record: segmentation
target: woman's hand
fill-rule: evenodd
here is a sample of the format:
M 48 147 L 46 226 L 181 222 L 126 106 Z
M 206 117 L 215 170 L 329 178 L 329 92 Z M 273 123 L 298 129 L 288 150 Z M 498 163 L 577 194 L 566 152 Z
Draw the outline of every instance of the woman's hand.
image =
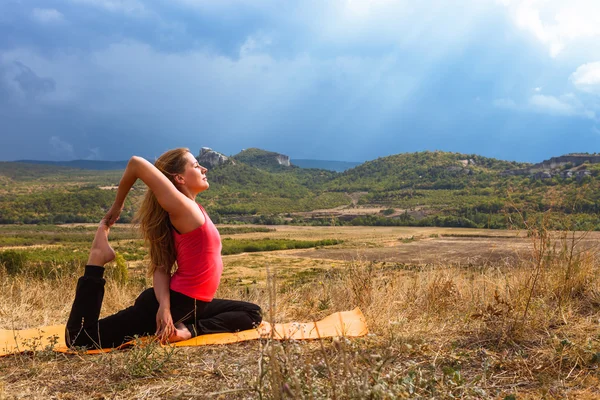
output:
M 114 203 L 113 204 L 103 219 L 104 220 L 105 220 L 107 225 L 110 227 L 119 219 L 120 214 L 123 209 L 124 208 L 122 204 Z
M 170 309 L 165 307 L 159 306 L 159 308 L 156 317 L 156 327 L 157 325 L 156 335 L 159 339 L 162 344 L 168 341 L 169 337 L 175 333 L 175 328 L 170 310 Z

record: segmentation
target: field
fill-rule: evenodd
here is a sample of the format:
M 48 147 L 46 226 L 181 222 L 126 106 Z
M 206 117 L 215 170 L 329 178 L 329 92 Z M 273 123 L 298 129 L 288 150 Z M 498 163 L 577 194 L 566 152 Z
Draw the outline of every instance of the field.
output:
M 220 226 L 224 245 L 234 250 L 224 257 L 225 269 L 218 297 L 251 300 L 263 307 L 265 319 L 275 322 L 316 320 L 333 312 L 360 307 L 367 318 L 370 334 L 364 338 L 275 343 L 267 340 L 223 346 L 173 349 L 155 345 L 96 356 L 56 354 L 42 348 L 35 352 L 0 358 L 0 398 L 402 398 L 598 398 L 600 394 L 600 273 L 598 254 L 599 232 L 549 232 L 540 227 L 519 231 L 447 228 L 262 226 Z M 59 226 L 0 226 L 0 328 L 23 328 L 65 323 L 74 289 L 95 226 L 75 224 Z M 140 290 L 152 284 L 144 275 L 144 248 L 136 233 L 123 224 L 112 230 L 111 239 L 121 259 L 110 268 L 103 314 L 109 314 L 131 303 Z

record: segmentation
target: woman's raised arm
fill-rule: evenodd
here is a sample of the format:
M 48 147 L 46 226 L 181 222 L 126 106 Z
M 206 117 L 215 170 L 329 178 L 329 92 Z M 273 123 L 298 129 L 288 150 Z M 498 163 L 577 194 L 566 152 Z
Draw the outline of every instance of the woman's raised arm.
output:
M 191 212 L 193 216 L 197 215 L 201 224 L 203 222 L 202 217 L 194 201 L 181 193 L 167 177 L 151 163 L 141 157 L 133 156 L 129 161 L 119 184 L 115 200 L 111 208 L 106 214 L 105 219 L 109 226 L 113 225 L 117 220 L 123 208 L 125 200 L 131 188 L 137 179 L 141 179 L 155 195 L 160 205 L 174 218 Z

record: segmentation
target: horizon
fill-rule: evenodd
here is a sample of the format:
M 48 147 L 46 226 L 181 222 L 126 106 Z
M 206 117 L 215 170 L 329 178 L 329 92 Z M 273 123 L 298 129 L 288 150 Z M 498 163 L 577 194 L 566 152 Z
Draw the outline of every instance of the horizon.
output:
M 521 162 L 539 162 L 561 154 L 600 149 L 600 5 L 594 1 L 460 0 L 451 4 L 438 0 L 415 3 L 402 0 L 336 0 L 325 3 L 313 0 L 288 2 L 231 0 L 221 2 L 137 0 L 33 0 L 0 2 L 0 117 L 3 125 L 0 160 L 124 160 L 137 153 L 152 159 L 169 148 L 184 146 L 200 150 L 201 144 L 227 154 L 253 146 L 304 159 L 362 162 L 395 154 L 441 150 Z
M 290 162 L 297 161 L 312 161 L 327 162 L 350 163 L 362 164 L 374 160 L 391 156 L 424 152 L 443 152 L 457 154 L 482 156 L 488 158 L 494 158 L 475 153 L 453 152 L 449 152 L 441 150 L 423 150 L 421 151 L 400 153 L 381 156 L 375 158 L 362 161 L 354 161 L 310 158 L 297 158 L 286 154 L 278 153 L 290 157 Z M 87 159 L 67 159 L 59 160 L 37 159 L 26 159 L 6 160 L 0 160 L 2 162 L 22 162 L 26 163 L 27 161 L 46 162 L 51 162 L 55 163 L 66 162 L 84 161 L 93 162 L 111 162 L 115 163 L 128 161 L 128 159 L 114 160 L 105 160 L 97 159 L 93 160 Z M 575 155 L 597 155 L 597 152 L 586 152 L 580 151 L 554 155 L 539 161 L 522 161 L 507 159 L 495 158 L 498 160 L 513 162 L 520 162 L 534 164 L 542 163 L 552 158 Z M 238 154 L 238 153 L 225 156 L 232 157 Z M 272 151 L 268 149 L 258 149 L 261 150 Z M 191 151 L 197 158 L 198 155 Z M 151 159 L 148 156 L 143 158 Z

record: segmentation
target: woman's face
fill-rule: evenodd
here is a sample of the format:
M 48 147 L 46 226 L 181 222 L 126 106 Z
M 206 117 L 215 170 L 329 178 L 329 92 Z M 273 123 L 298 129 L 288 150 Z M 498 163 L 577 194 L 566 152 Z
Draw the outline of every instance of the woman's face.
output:
M 208 170 L 200 165 L 198 163 L 195 157 L 191 153 L 187 153 L 185 157 L 187 160 L 184 172 L 181 175 L 184 181 L 183 185 L 187 187 L 195 193 L 199 193 L 209 188 L 209 184 L 207 180 L 206 174 Z

